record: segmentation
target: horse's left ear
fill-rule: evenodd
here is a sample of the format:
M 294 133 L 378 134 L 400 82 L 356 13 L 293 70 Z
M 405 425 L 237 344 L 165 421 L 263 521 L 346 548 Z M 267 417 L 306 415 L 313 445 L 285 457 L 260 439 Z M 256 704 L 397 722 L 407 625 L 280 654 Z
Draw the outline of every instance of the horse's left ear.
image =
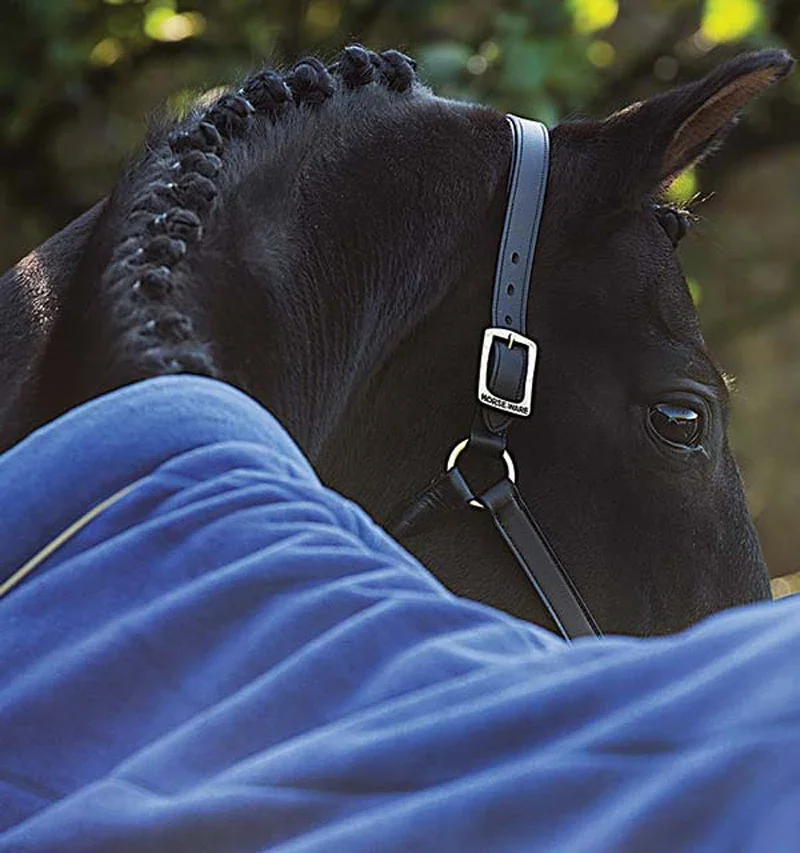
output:
M 617 170 L 623 161 L 627 161 L 629 179 L 634 181 L 635 186 L 624 180 L 617 184 L 617 193 L 622 186 L 640 196 L 654 192 L 666 186 L 679 174 L 718 147 L 737 120 L 739 112 L 749 101 L 792 71 L 795 62 L 785 50 L 768 50 L 742 55 L 720 66 L 703 79 L 633 105 L 609 117 L 601 126 L 601 136 L 612 143 L 609 147 L 617 159 Z

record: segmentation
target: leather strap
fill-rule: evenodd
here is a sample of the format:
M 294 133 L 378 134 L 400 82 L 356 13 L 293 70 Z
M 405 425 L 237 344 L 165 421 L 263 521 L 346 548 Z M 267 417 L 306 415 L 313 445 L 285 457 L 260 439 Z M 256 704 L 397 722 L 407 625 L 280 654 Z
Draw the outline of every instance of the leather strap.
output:
M 538 526 L 515 485 L 509 479 L 504 479 L 479 497 L 480 501 L 489 511 L 497 528 L 533 585 L 561 634 L 567 639 L 585 636 L 600 635 L 600 630 L 580 595 Z
M 402 504 L 392 515 L 386 527 L 397 538 L 419 534 L 430 527 L 443 513 L 461 509 L 476 498 L 457 466 L 441 473 L 408 505 Z
M 496 460 L 505 456 L 508 430 L 515 417 L 531 414 L 527 405 L 513 405 L 524 400 L 531 383 L 537 346 L 526 338 L 526 321 L 531 273 L 544 204 L 549 162 L 549 140 L 545 125 L 508 115 L 513 135 L 513 151 L 504 228 L 498 255 L 492 303 L 492 328 L 485 332 L 486 364 L 482 361 L 479 379 L 478 406 L 466 447 Z M 431 519 L 475 500 L 491 513 L 493 522 L 549 612 L 558 630 L 566 639 L 601 634 L 597 624 L 528 509 L 514 483 L 509 458 L 509 475 L 476 497 L 458 467 L 458 453 L 463 447 L 456 447 L 452 457 L 452 468 L 435 479 L 412 504 L 396 515 L 396 522 L 389 527 L 397 535 L 411 535 L 429 524 Z
M 513 137 L 513 158 L 509 182 L 507 208 L 496 269 L 492 305 L 492 320 L 495 327 L 506 327 L 525 335 L 527 326 L 527 310 L 530 281 L 540 225 L 543 212 L 549 163 L 549 137 L 546 127 L 539 122 L 508 115 Z M 508 285 L 513 285 L 513 290 L 509 290 Z
M 507 208 L 496 268 L 492 304 L 492 326 L 506 329 L 527 336 L 527 312 L 531 274 L 544 205 L 549 163 L 549 135 L 544 124 L 511 115 L 507 115 L 512 132 L 513 153 L 509 179 Z M 510 347 L 497 340 L 492 346 L 490 371 L 488 383 L 490 390 L 498 396 L 511 400 L 521 399 L 529 355 L 523 347 Z M 498 432 L 507 429 L 515 416 L 482 405 L 483 419 L 488 430 Z

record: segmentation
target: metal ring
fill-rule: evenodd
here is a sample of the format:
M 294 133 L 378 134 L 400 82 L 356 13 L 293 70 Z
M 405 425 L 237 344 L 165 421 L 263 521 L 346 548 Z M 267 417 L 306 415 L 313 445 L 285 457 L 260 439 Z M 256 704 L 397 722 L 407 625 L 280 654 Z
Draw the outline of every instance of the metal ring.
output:
M 448 457 L 446 465 L 446 470 L 451 470 L 455 465 L 459 456 L 468 445 L 470 439 L 464 439 L 453 448 Z M 504 450 L 502 456 L 504 462 L 506 466 L 508 479 L 514 484 L 516 481 L 516 473 L 513 460 L 508 451 Z M 481 509 L 486 509 L 478 500 L 469 500 L 470 506 Z

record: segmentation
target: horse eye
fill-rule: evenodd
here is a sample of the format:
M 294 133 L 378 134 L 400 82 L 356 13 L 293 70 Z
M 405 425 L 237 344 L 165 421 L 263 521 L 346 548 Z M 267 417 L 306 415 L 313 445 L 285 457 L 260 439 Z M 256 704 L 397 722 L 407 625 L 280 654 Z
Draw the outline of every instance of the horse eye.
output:
M 702 434 L 702 417 L 700 413 L 690 408 L 670 403 L 659 403 L 650 407 L 648 416 L 650 426 L 659 439 L 672 446 L 693 448 L 699 445 Z
M 656 209 L 656 217 L 672 243 L 673 247 L 677 247 L 678 244 L 687 232 L 691 223 L 691 219 L 688 213 L 664 206 Z

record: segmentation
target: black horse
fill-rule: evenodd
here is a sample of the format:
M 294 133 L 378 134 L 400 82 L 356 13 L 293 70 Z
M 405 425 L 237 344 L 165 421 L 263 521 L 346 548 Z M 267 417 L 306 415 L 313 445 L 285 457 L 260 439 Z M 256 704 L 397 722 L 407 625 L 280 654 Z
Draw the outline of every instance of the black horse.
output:
M 150 376 L 184 372 L 220 377 L 246 390 L 276 413 L 330 485 L 359 501 L 380 523 L 426 486 L 468 428 L 474 407 L 476 367 L 503 219 L 511 143 L 508 122 L 493 109 L 438 98 L 416 80 L 413 62 L 393 50 L 379 56 L 354 45 L 330 68 L 310 58 L 283 74 L 265 70 L 180 123 L 153 128 L 142 155 L 103 202 L 5 274 L 1 288 L 0 446 L 7 447 L 48 419 L 109 389 Z M 524 495 L 605 632 L 648 634 L 675 631 L 720 608 L 770 597 L 767 573 L 726 436 L 729 392 L 705 345 L 674 250 L 690 218 L 658 201 L 663 186 L 718 145 L 747 101 L 790 71 L 794 63 L 781 51 L 740 56 L 700 81 L 638 103 L 602 121 L 571 121 L 553 129 L 549 190 L 533 274 L 528 329 L 540 348 L 534 415 L 513 425 L 511 440 Z M 543 624 L 550 623 L 528 583 L 482 512 L 467 509 L 443 515 L 429 529 L 403 542 L 452 590 Z

